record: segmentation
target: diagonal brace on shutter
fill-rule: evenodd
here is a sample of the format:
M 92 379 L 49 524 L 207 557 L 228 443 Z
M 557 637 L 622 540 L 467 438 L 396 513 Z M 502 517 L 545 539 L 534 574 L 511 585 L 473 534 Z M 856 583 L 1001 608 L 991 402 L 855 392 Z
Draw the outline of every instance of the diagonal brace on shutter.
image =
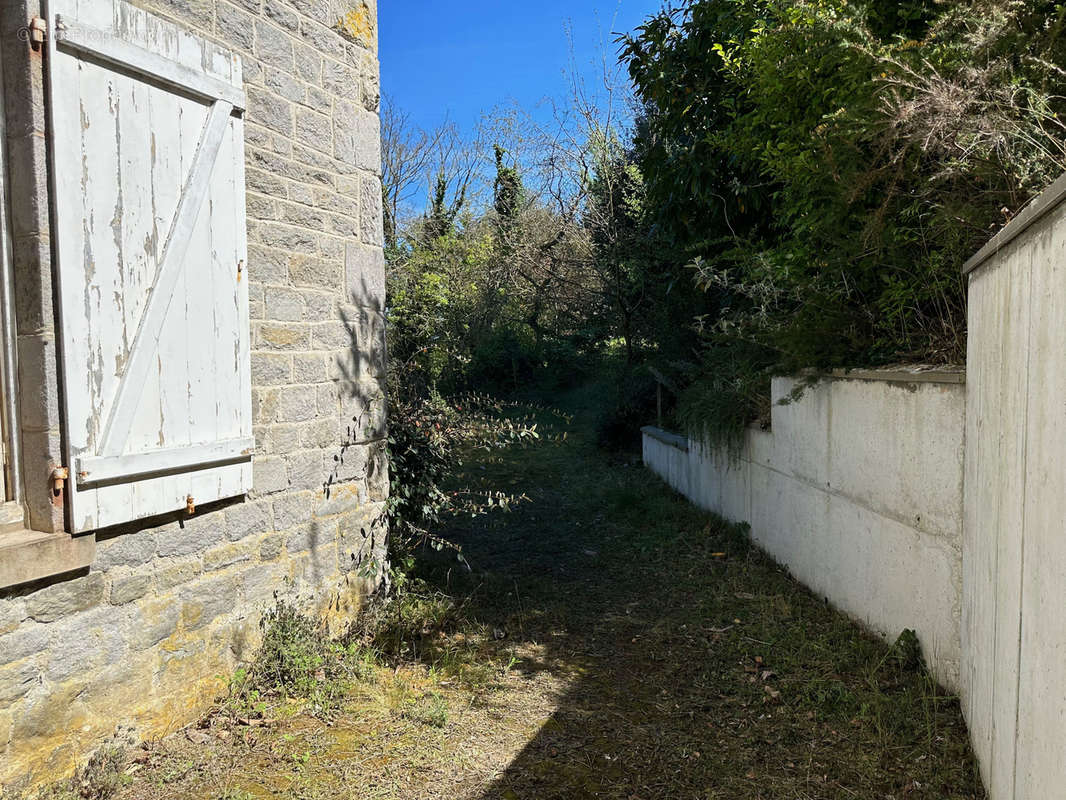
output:
M 217 100 L 211 108 L 163 250 L 156 276 L 131 347 L 127 368 L 119 385 L 117 397 L 104 429 L 97 452 L 102 456 L 117 456 L 122 454 L 134 422 L 137 409 L 151 366 L 156 357 L 164 325 L 184 263 L 190 239 L 208 192 L 211 175 L 234 107 L 227 101 Z

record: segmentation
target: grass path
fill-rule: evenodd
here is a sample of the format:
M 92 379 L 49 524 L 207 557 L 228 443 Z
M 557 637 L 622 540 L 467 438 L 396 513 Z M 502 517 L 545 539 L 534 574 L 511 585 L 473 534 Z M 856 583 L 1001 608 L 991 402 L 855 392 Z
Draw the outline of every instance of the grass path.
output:
M 364 669 L 337 710 L 327 715 L 273 713 L 272 725 L 221 725 L 181 734 L 143 750 L 129 770 L 120 798 L 383 798 L 411 800 L 535 800 L 605 798 L 624 800 L 859 798 L 863 800 L 983 798 L 957 705 L 914 667 L 912 654 L 865 635 L 745 543 L 741 533 L 689 507 L 628 457 L 610 457 L 594 446 L 581 396 L 575 396 L 577 415 L 569 427 L 556 420 L 552 434 L 533 447 L 475 456 L 456 480 L 529 495 L 513 512 L 464 521 L 449 532 L 462 543 L 473 573 L 441 559 L 425 565 L 402 603 L 394 603 L 375 641 L 385 660 Z

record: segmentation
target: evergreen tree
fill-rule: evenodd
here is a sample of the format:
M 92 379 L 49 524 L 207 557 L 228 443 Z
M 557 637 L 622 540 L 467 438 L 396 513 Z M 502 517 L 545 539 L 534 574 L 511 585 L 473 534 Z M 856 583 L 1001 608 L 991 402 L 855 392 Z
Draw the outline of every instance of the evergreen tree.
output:
M 494 146 L 496 166 L 496 176 L 494 184 L 494 208 L 502 221 L 512 221 L 517 217 L 520 207 L 523 192 L 523 188 L 520 175 L 516 167 L 508 166 L 504 163 L 505 150 L 498 144 Z

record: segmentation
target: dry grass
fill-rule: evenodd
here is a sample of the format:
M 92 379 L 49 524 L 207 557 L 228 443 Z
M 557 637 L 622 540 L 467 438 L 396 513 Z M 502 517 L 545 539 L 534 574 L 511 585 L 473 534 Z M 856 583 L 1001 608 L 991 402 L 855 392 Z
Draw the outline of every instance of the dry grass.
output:
M 200 798 L 215 800 L 346 798 L 404 800 L 670 799 L 847 798 L 908 800 L 983 797 L 955 699 L 944 694 L 899 652 L 860 631 L 747 545 L 739 532 L 689 508 L 630 460 L 610 460 L 593 446 L 580 412 L 570 436 L 468 462 L 468 474 L 455 480 L 527 493 L 532 501 L 506 514 L 458 523 L 450 533 L 463 542 L 472 574 L 452 562 L 428 560 L 402 600 L 379 612 L 362 645 L 373 658 L 331 713 L 312 716 L 275 698 L 266 724 L 229 715 L 131 754 L 117 799 Z

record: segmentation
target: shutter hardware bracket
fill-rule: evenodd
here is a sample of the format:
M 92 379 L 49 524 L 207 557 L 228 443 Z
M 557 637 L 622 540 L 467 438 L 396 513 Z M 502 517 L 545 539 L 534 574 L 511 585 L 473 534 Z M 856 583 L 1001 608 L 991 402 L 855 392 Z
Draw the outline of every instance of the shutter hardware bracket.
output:
M 35 50 L 39 50 L 46 40 L 47 36 L 47 22 L 41 17 L 36 16 L 32 18 L 28 27 L 28 36 L 31 47 Z
M 62 492 L 64 487 L 65 482 L 69 477 L 69 468 L 61 466 L 55 468 L 52 473 L 53 487 L 54 492 L 58 494 Z

